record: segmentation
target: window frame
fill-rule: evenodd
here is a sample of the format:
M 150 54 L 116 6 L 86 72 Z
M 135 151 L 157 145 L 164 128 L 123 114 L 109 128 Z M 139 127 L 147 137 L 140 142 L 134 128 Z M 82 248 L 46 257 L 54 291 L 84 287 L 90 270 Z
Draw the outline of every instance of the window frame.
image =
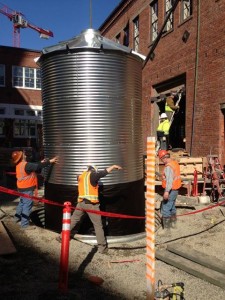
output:
M 4 64 L 0 64 L 0 87 L 4 87 L 5 85 L 5 65 Z M 1 74 L 1 70 L 2 68 L 2 73 L 4 74 Z M 2 76 L 2 80 L 1 78 Z
M 151 35 L 150 40 L 151 38 L 151 42 L 155 42 L 153 41 L 157 38 L 158 34 L 158 7 L 159 9 L 158 4 L 158 0 L 156 0 L 150 3 L 151 20 L 151 29 L 150 31 Z
M 174 27 L 174 13 L 173 11 L 170 15 L 170 17 L 167 22 L 164 29 L 166 33 L 167 32 L 172 31 Z M 165 19 L 168 13 L 171 9 L 173 5 L 173 0 L 164 0 L 165 2 L 164 1 L 165 9 L 164 17 Z
M 17 88 L 33 89 L 37 90 L 41 90 L 41 76 L 40 69 L 36 68 L 27 67 L 21 66 L 17 66 L 13 65 L 12 68 L 12 87 Z
M 181 0 L 180 7 L 180 21 L 181 23 L 185 21 L 191 17 L 193 13 L 193 0 Z M 185 9 L 185 2 L 188 2 L 188 7 L 187 5 Z M 185 17 L 185 11 L 187 12 Z
M 118 33 L 115 38 L 115 42 L 119 44 L 120 44 L 121 34 L 122 33 Z
M 127 47 L 129 47 L 129 33 L 130 35 L 129 21 L 126 26 L 125 26 L 123 30 L 124 34 L 123 39 L 123 45 Z
M 133 20 L 133 47 L 134 51 L 138 52 L 139 50 L 140 38 L 139 21 L 139 16 L 136 16 Z
M 4 131 L 5 123 L 5 119 L 4 118 L 0 118 L 0 137 L 5 137 L 5 129 Z
M 28 119 L 15 119 L 13 123 L 13 137 L 16 138 L 33 138 L 37 137 L 37 122 L 36 120 Z M 32 135 L 32 130 L 34 130 L 34 132 Z M 18 133 L 15 132 L 18 130 Z M 18 125 L 18 129 L 17 127 Z

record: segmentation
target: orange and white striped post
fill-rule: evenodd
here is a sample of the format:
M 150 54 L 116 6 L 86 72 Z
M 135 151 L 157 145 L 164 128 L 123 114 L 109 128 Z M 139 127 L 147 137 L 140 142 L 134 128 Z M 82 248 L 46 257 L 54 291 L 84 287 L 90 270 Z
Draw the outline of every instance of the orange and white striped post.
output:
M 68 272 L 69 252 L 70 237 L 71 217 L 71 203 L 69 202 L 65 202 L 64 205 L 63 213 L 62 228 L 62 232 L 61 253 L 60 261 L 59 280 L 59 285 L 58 285 L 60 293 L 67 293 L 68 289 Z
M 147 290 L 147 300 L 154 300 L 155 286 L 155 137 L 147 137 L 147 157 L 146 162 L 147 166 L 146 193 L 146 253 L 147 259 L 146 268 Z

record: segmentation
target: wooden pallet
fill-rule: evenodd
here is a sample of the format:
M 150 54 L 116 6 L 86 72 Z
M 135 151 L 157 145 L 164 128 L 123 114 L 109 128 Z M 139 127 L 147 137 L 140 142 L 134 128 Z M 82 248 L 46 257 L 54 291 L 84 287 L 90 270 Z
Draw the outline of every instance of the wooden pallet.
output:
M 176 160 L 177 160 L 180 166 L 180 171 L 182 179 L 193 180 L 194 178 L 194 171 L 197 170 L 198 174 L 198 178 L 199 180 L 203 178 L 203 172 L 205 164 L 206 158 L 202 157 L 173 157 L 173 155 L 170 157 Z M 164 164 L 158 159 L 160 158 L 156 158 L 156 172 L 157 172 L 161 174 L 163 170 L 164 166 Z
M 7 232 L 2 222 L 0 222 L 0 255 L 4 255 L 9 254 L 16 253 L 17 251 Z

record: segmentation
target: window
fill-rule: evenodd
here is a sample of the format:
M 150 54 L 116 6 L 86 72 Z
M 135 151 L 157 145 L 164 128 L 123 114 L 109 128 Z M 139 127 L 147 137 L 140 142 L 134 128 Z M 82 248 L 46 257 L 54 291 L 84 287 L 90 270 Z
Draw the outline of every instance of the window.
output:
M 38 117 L 42 117 L 42 111 L 37 111 L 37 115 Z
M 23 68 L 21 67 L 13 67 L 13 86 L 15 86 L 22 87 L 23 85 Z
M 5 65 L 1 65 L 0 63 L 0 86 L 5 86 Z
M 27 116 L 35 116 L 35 111 L 33 110 L 27 110 L 26 113 Z
M 34 120 L 15 120 L 14 123 L 14 137 L 36 137 L 36 121 Z
M 22 109 L 15 109 L 15 115 L 19 116 L 23 116 L 24 114 L 24 110 Z
M 5 135 L 4 130 L 4 119 L 1 119 L 0 122 L 0 136 L 4 136 Z
M 41 89 L 41 73 L 40 69 L 36 69 L 36 87 L 37 89 Z
M 139 17 L 136 17 L 133 21 L 134 34 L 134 38 L 133 45 L 134 51 L 138 52 L 139 48 Z
M 158 34 L 158 1 L 157 1 L 152 4 L 151 5 L 151 41 L 154 41 L 156 38 Z
M 30 68 L 26 68 L 28 67 L 24 68 L 25 70 L 25 87 L 34 88 L 34 69 Z
M 173 11 L 170 15 L 170 16 L 165 26 L 165 31 L 168 31 L 173 29 Z M 169 14 L 172 7 L 173 1 L 174 0 L 165 0 L 165 17 Z
M 185 20 L 191 16 L 192 14 L 192 0 L 182 0 L 181 3 L 181 22 Z
M 31 68 L 27 67 L 23 67 L 13 66 L 13 86 L 16 87 L 20 87 L 34 89 L 41 89 L 41 80 L 40 69 Z
M 4 115 L 5 113 L 5 108 L 0 107 L 0 115 Z
M 121 36 L 120 32 L 115 38 L 116 43 L 120 43 L 120 38 Z
M 128 47 L 129 45 L 129 22 L 124 29 L 124 34 L 123 45 Z

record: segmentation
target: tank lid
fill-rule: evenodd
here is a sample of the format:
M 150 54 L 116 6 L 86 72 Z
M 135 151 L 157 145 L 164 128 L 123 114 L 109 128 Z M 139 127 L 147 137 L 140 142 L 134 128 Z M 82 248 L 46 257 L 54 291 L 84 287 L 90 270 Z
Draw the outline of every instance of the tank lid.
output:
M 56 45 L 44 48 L 42 51 L 42 54 L 46 54 L 57 51 L 62 51 L 69 50 L 86 48 L 89 49 L 91 48 L 98 49 L 117 50 L 122 51 L 127 53 L 131 53 L 132 49 L 128 47 L 122 45 L 102 36 L 101 35 L 99 31 L 92 29 L 88 29 L 83 31 L 82 31 L 80 35 L 71 39 L 64 41 L 60 42 Z

